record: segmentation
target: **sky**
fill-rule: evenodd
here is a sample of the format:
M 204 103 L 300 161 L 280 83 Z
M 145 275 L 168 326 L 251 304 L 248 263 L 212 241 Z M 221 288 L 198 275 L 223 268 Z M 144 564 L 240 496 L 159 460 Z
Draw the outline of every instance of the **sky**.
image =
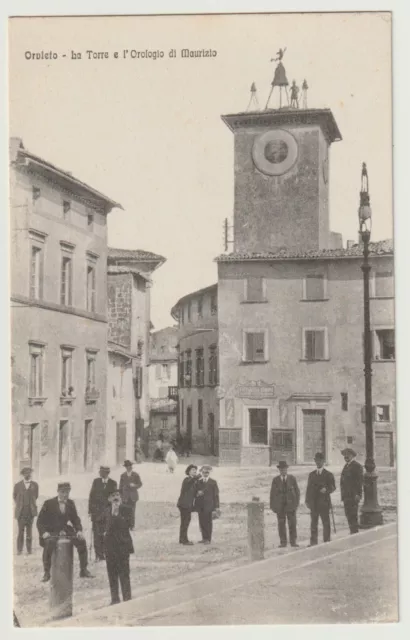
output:
M 219 116 L 246 110 L 250 86 L 255 81 L 261 106 L 265 105 L 275 67 L 270 61 L 278 49 L 286 47 L 284 62 L 289 82 L 308 80 L 308 107 L 331 109 L 344 139 L 332 145 L 330 153 L 330 229 L 356 241 L 361 163 L 367 161 L 373 217 L 372 240 L 392 237 L 391 25 L 389 14 L 341 14 L 127 17 L 55 18 L 23 18 L 10 20 L 9 69 L 10 135 L 21 137 L 26 148 L 66 170 L 123 205 L 124 210 L 113 210 L 108 219 L 108 238 L 111 246 L 152 251 L 168 259 L 155 273 L 152 294 L 152 320 L 156 330 L 174 323 L 169 311 L 181 296 L 218 281 L 214 258 L 223 252 L 223 219 L 232 219 L 234 186 L 233 136 Z M 182 48 L 213 50 L 218 54 L 213 57 L 186 59 L 179 56 Z M 164 58 L 131 58 L 130 51 L 164 51 Z M 28 53 L 57 52 L 58 59 L 28 59 Z M 110 57 L 93 59 L 86 51 L 107 52 Z M 169 58 L 169 49 L 176 49 L 177 57 Z

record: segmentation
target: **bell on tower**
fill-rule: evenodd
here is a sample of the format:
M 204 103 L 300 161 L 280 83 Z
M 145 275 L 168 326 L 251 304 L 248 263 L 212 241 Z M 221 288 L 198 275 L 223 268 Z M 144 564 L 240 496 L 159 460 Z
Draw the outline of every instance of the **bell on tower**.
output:
M 289 98 L 287 88 L 289 84 L 287 79 L 286 74 L 285 68 L 282 62 L 283 57 L 286 51 L 286 47 L 283 49 L 279 49 L 276 55 L 277 57 L 271 59 L 271 62 L 278 62 L 277 66 L 276 66 L 273 80 L 271 84 L 271 88 L 265 108 L 268 109 L 270 100 L 275 87 L 279 87 L 279 108 L 282 108 L 282 89 L 284 88 L 286 93 L 287 103 L 289 106 Z

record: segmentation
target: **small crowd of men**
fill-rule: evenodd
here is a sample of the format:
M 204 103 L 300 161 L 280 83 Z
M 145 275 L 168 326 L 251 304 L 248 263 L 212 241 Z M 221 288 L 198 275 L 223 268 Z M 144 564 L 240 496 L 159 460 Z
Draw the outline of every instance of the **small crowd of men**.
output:
M 329 542 L 331 538 L 331 530 L 330 515 L 333 511 L 331 495 L 336 489 L 335 480 L 333 474 L 324 468 L 325 458 L 323 452 L 317 452 L 314 457 L 316 469 L 309 474 L 305 499 L 305 503 L 310 511 L 311 522 L 310 531 L 310 546 L 318 545 L 318 523 L 320 518 L 323 529 L 323 542 Z M 300 501 L 300 492 L 296 478 L 288 472 L 288 463 L 282 460 L 278 463 L 279 475 L 273 479 L 270 494 L 270 508 L 277 516 L 280 547 L 287 547 L 287 522 L 289 533 L 289 542 L 292 547 L 298 547 L 297 540 L 297 525 L 296 514 Z M 355 460 L 356 452 L 349 447 L 341 451 L 345 461 L 340 480 L 341 498 L 351 534 L 359 532 L 358 515 L 358 508 L 363 492 L 363 466 Z
M 111 594 L 111 605 L 120 602 L 119 591 L 120 585 L 124 601 L 131 599 L 129 556 L 134 550 L 130 531 L 135 528 L 135 509 L 139 496 L 138 491 L 142 486 L 141 477 L 132 469 L 133 463 L 127 459 L 124 463 L 125 471 L 120 477 L 119 488 L 116 481 L 110 478 L 110 466 L 100 465 L 99 477 L 94 479 L 89 495 L 88 510 L 91 520 L 96 561 L 106 561 L 107 571 Z M 67 482 L 60 482 L 57 487 L 57 496 L 45 501 L 38 515 L 37 524 L 40 545 L 43 550 L 43 562 L 44 574 L 41 582 L 49 582 L 51 575 L 52 555 L 56 548 L 59 537 L 70 538 L 78 553 L 81 578 L 93 578 L 88 568 L 88 549 L 83 533 L 83 527 L 74 502 L 70 497 L 71 485 Z M 15 517 L 18 523 L 17 554 L 22 555 L 25 533 L 27 553 L 32 554 L 32 527 L 34 519 L 37 514 L 38 484 L 32 480 L 32 469 L 26 466 L 21 472 L 23 479 L 14 486 Z
M 89 496 L 88 511 L 91 518 L 94 546 L 97 561 L 105 560 L 111 594 L 111 605 L 120 602 L 119 591 L 120 586 L 124 601 L 131 599 L 130 571 L 129 557 L 134 551 L 131 533 L 135 526 L 135 510 L 142 482 L 139 474 L 133 471 L 133 463 L 127 459 L 124 463 L 125 472 L 121 475 L 119 485 L 110 476 L 110 468 L 106 465 L 100 465 L 99 477 L 94 479 Z M 57 486 L 57 496 L 44 502 L 37 519 L 37 527 L 43 552 L 44 582 L 49 582 L 52 556 L 60 536 L 69 537 L 78 551 L 81 578 L 93 578 L 88 569 L 88 552 L 81 521 L 74 502 L 69 498 L 71 487 L 69 483 L 63 482 Z M 192 544 L 186 537 L 192 510 L 198 511 L 202 541 L 209 544 L 211 539 L 213 517 L 219 517 L 219 501 L 217 485 L 209 476 L 211 468 L 205 464 L 198 476 L 195 464 L 187 468 L 178 505 L 181 515 L 180 540 L 181 544 Z M 277 466 L 279 473 L 272 481 L 270 496 L 270 508 L 277 516 L 280 547 L 287 547 L 287 522 L 289 533 L 289 542 L 292 547 L 298 547 L 296 513 L 300 500 L 300 492 L 296 478 L 288 472 L 287 461 L 280 461 Z M 332 509 L 331 495 L 336 489 L 334 475 L 324 468 L 325 459 L 323 453 L 319 452 L 314 457 L 316 469 L 309 474 L 305 502 L 310 511 L 311 523 L 310 547 L 318 544 L 318 521 L 322 521 L 324 542 L 330 541 L 331 535 L 330 513 Z M 32 554 L 32 528 L 34 519 L 37 514 L 38 484 L 32 480 L 32 468 L 26 467 L 21 470 L 23 479 L 14 486 L 15 517 L 18 524 L 17 553 L 22 554 L 25 536 L 27 553 Z M 355 460 L 356 454 L 353 449 L 347 448 L 341 452 L 345 460 L 340 480 L 341 496 L 351 535 L 358 532 L 358 506 L 362 496 L 363 484 L 363 467 Z M 205 497 L 209 494 L 210 507 L 206 508 Z

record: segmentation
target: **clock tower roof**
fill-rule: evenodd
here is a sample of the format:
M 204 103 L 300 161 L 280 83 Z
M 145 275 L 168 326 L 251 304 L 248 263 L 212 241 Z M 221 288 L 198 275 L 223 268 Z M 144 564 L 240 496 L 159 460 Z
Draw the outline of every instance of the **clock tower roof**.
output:
M 234 132 L 239 129 L 251 127 L 279 127 L 285 125 L 295 126 L 318 125 L 320 126 L 326 139 L 329 144 L 336 141 L 340 141 L 342 137 L 332 112 L 330 109 L 305 109 L 283 108 L 281 109 L 267 109 L 262 111 L 246 112 L 225 115 L 221 116 L 224 123 Z

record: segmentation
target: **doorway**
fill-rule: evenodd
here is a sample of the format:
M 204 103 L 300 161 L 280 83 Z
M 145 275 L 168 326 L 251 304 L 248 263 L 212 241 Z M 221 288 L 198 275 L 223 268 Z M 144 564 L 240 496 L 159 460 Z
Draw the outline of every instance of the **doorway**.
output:
M 325 433 L 325 410 L 303 410 L 303 461 L 310 464 L 314 459 L 315 454 L 319 452 L 323 453 L 326 458 Z
M 211 455 L 216 455 L 215 448 L 215 422 L 214 413 L 210 412 L 208 415 L 208 436 L 209 450 Z
M 192 451 L 192 407 L 190 406 L 188 407 L 187 408 L 186 420 L 187 436 L 187 443 L 190 451 Z
M 92 445 L 93 423 L 93 419 L 87 419 L 84 424 L 84 457 L 83 462 L 84 470 L 87 471 L 91 470 L 92 466 Z
M 58 471 L 60 475 L 68 473 L 69 467 L 69 424 L 68 420 L 64 420 L 59 422 L 59 438 L 58 461 Z
M 31 467 L 38 477 L 40 461 L 40 431 L 38 422 L 33 424 L 25 425 L 21 426 L 20 457 L 20 468 L 27 466 Z
M 118 465 L 126 459 L 126 422 L 116 422 L 116 459 Z

